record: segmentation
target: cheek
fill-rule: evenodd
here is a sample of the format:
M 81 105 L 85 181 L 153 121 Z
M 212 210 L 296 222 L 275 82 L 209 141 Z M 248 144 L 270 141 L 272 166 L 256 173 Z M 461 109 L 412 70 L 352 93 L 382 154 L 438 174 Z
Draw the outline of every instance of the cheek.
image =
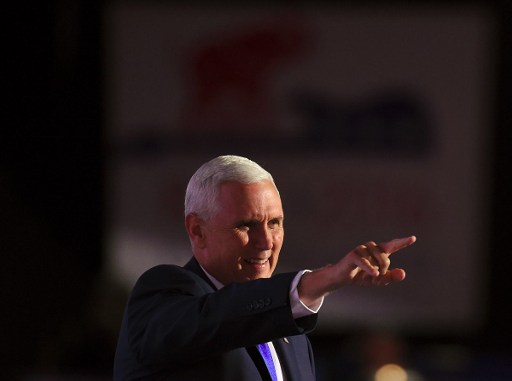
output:
M 236 232 L 234 240 L 236 245 L 241 246 L 245 246 L 247 245 L 249 241 L 249 237 L 247 233 L 243 232 Z
M 228 255 L 232 258 L 238 260 L 243 256 L 243 252 L 247 247 L 249 242 L 249 238 L 246 233 L 241 232 L 237 232 L 232 235 L 223 242 L 225 248 L 227 248 Z
M 283 243 L 284 237 L 284 230 L 277 231 L 274 237 L 274 242 L 275 246 L 276 246 L 280 249 Z
M 272 254 L 273 260 L 273 268 L 275 268 L 277 264 L 282 246 L 283 242 L 283 235 L 281 234 L 277 234 L 274 238 L 274 243 L 272 252 L 274 253 Z

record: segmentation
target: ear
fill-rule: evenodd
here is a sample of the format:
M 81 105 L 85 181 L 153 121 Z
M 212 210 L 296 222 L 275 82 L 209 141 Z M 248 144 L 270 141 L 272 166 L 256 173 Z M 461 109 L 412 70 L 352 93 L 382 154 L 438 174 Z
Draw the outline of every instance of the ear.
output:
M 196 247 L 202 249 L 206 246 L 206 242 L 204 228 L 204 221 L 199 217 L 195 214 L 188 214 L 185 218 L 185 224 L 186 230 L 193 247 Z

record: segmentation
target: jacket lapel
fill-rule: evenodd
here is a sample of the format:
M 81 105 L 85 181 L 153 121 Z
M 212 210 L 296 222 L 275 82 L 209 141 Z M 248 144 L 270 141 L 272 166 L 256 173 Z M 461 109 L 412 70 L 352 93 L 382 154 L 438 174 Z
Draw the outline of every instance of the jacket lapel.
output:
M 281 366 L 288 380 L 299 381 L 311 381 L 315 380 L 314 369 L 314 362 L 311 358 L 308 349 L 309 344 L 306 336 L 302 335 L 298 336 L 292 336 L 285 338 L 278 339 L 273 341 L 274 346 L 279 357 Z

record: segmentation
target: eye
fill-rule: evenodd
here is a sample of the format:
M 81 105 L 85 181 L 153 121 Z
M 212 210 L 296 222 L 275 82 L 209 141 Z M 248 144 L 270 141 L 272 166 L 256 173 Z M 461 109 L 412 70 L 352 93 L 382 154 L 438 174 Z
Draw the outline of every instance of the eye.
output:
M 271 220 L 270 220 L 268 224 L 270 228 L 277 228 L 281 227 L 282 223 L 282 219 L 280 218 L 275 218 Z
M 243 231 L 248 231 L 253 228 L 255 227 L 256 223 L 253 221 L 242 221 L 237 225 L 237 229 Z

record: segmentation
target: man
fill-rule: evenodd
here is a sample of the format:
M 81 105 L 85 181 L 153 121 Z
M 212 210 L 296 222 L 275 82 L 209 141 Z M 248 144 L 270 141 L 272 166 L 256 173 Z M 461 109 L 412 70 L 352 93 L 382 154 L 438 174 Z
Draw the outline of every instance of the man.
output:
M 185 225 L 191 244 L 193 257 L 185 266 L 159 265 L 145 272 L 136 283 L 128 302 L 122 324 L 114 365 L 114 380 L 289 380 L 315 380 L 314 360 L 310 344 L 305 334 L 314 328 L 318 311 L 326 295 L 346 285 L 354 284 L 379 286 L 403 280 L 406 273 L 400 269 L 390 269 L 389 254 L 414 243 L 414 236 L 377 244 L 371 241 L 354 249 L 335 264 L 316 270 L 272 275 L 276 267 L 284 237 L 284 215 L 280 197 L 271 175 L 257 164 L 240 156 L 220 156 L 202 165 L 189 181 L 185 198 Z

